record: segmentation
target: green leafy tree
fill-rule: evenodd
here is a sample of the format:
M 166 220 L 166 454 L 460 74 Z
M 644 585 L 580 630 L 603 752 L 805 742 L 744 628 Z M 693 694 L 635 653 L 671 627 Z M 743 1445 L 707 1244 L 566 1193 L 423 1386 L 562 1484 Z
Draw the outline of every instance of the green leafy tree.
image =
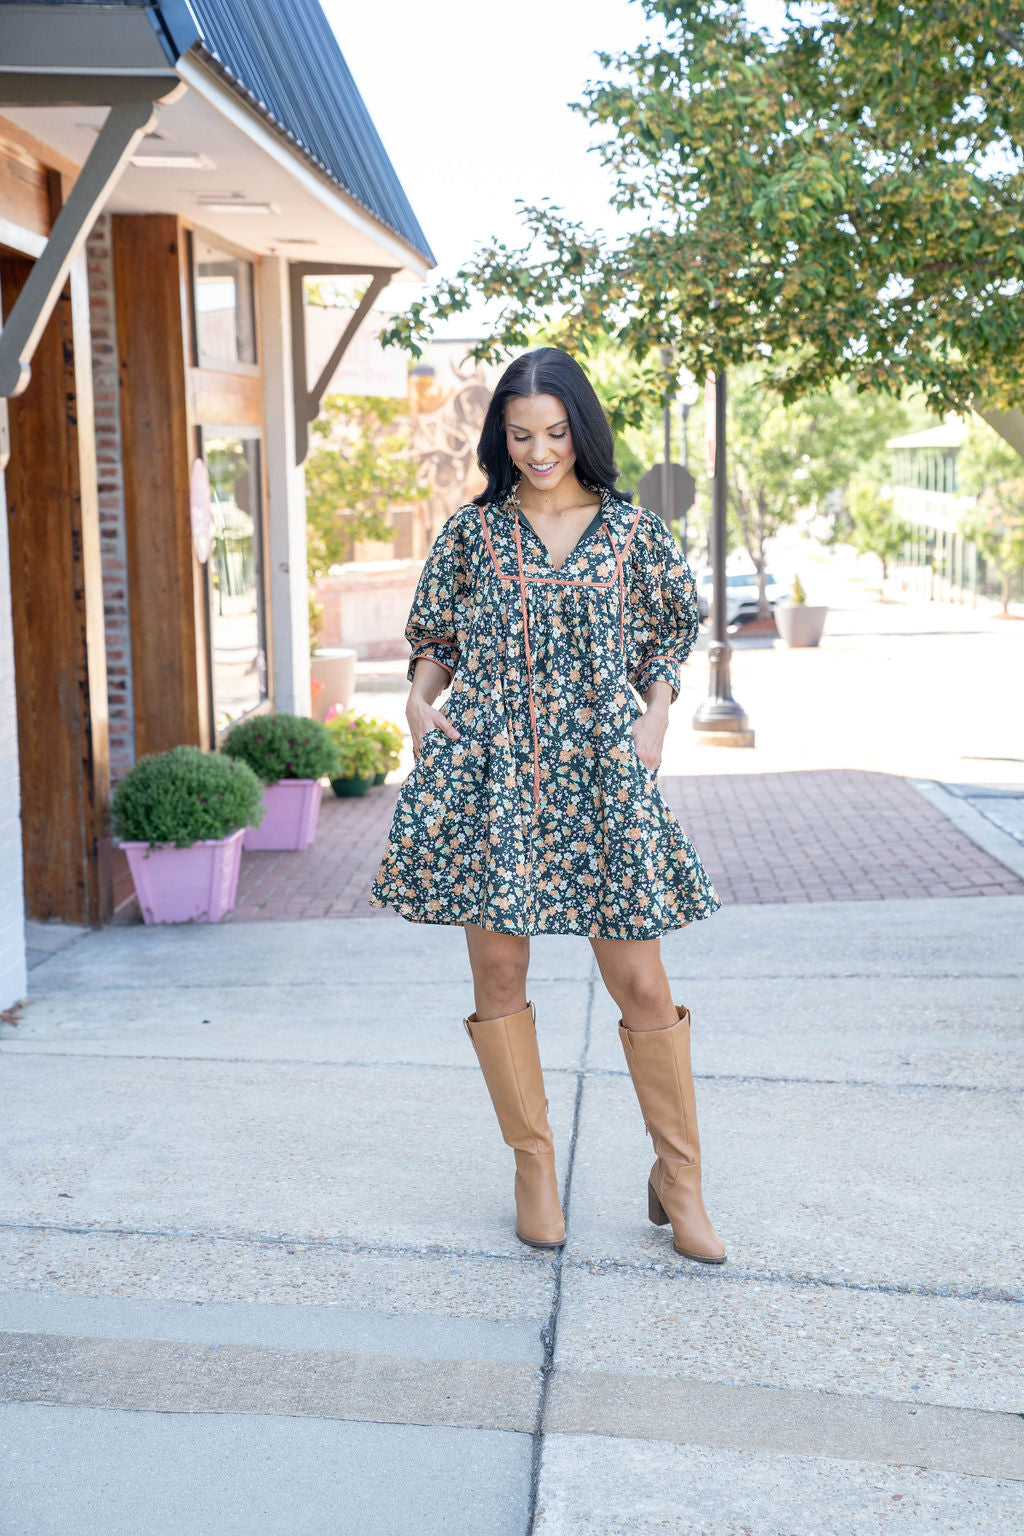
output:
M 305 464 L 308 568 L 311 580 L 345 558 L 351 541 L 361 539 L 388 540 L 392 535 L 387 513 L 396 505 L 406 505 L 422 498 L 427 492 L 418 484 L 418 468 L 408 455 L 408 431 L 405 423 L 406 401 L 381 397 L 328 395 L 311 431 L 322 441 L 309 455 Z
M 729 396 L 727 470 L 731 514 L 758 576 L 760 613 L 768 615 L 765 582 L 768 542 L 802 512 L 821 512 L 830 496 L 845 493 L 854 475 L 879 454 L 887 437 L 901 428 L 902 408 L 876 395 L 859 394 L 847 384 L 814 393 L 788 408 L 755 368 L 738 370 Z
M 967 442 L 958 455 L 957 468 L 959 482 L 964 490 L 977 496 L 975 505 L 962 519 L 960 531 L 977 545 L 985 560 L 994 564 L 1000 574 L 1002 609 L 1004 616 L 1009 614 L 1010 589 L 1013 576 L 1024 569 L 1024 459 L 985 424 L 975 418 Z
M 595 131 L 598 151 L 612 178 L 612 206 L 628 216 L 628 233 L 613 239 L 586 230 L 549 203 L 523 208 L 525 239 L 519 248 L 493 241 L 389 327 L 384 337 L 417 353 L 438 322 L 486 298 L 495 304 L 495 329 L 474 355 L 497 358 L 501 348 L 522 349 L 539 320 L 556 320 L 561 342 L 584 352 L 596 337 L 612 332 L 638 361 L 649 389 L 667 393 L 668 379 L 655 360 L 664 345 L 701 380 L 709 369 L 761 358 L 772 386 L 789 402 L 836 378 L 892 394 L 916 382 L 933 408 L 961 408 L 975 395 L 1000 408 L 1016 405 L 1024 372 L 1024 238 L 1021 234 L 1024 14 L 1020 0 L 832 0 L 791 8 L 779 33 L 752 26 L 742 5 L 721 0 L 641 0 L 651 35 L 628 54 L 599 56 L 607 77 L 588 86 L 578 107 Z M 636 393 L 617 401 L 616 423 L 643 414 Z
M 913 531 L 909 524 L 894 514 L 892 493 L 870 480 L 855 478 L 850 487 L 849 506 L 851 521 L 849 541 L 859 553 L 875 555 L 881 561 L 883 582 L 887 579 L 890 563 L 902 555 L 906 542 L 912 537 Z

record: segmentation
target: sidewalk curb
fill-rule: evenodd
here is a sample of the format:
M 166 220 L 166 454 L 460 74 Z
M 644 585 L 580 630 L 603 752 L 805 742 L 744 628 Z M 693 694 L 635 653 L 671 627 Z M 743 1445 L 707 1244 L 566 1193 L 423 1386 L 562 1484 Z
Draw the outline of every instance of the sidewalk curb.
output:
M 936 781 L 908 778 L 904 781 L 937 809 L 959 830 L 980 848 L 1020 878 L 1024 880 L 1024 847 L 1014 838 L 997 827 L 962 799 L 952 794 Z

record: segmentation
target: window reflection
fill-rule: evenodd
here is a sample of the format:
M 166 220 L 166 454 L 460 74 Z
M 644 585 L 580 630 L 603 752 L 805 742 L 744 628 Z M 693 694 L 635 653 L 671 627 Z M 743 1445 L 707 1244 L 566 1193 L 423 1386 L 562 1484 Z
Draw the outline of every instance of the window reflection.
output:
M 209 561 L 212 680 L 215 726 L 218 732 L 267 697 L 262 561 L 259 439 L 230 436 L 216 437 L 204 434 L 204 453 L 211 485 L 211 552 Z
M 199 363 L 206 366 L 219 363 L 256 363 L 256 355 L 253 292 L 253 267 L 251 262 L 219 248 L 199 234 L 194 234 L 193 243 L 196 325 Z

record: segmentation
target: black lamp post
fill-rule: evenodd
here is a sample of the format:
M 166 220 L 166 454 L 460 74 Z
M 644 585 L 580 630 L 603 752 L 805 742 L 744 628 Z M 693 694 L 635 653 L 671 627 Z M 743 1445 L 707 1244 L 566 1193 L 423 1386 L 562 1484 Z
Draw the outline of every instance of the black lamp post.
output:
M 700 739 L 709 744 L 742 747 L 754 747 L 754 733 L 742 706 L 733 698 L 731 688 L 731 648 L 726 637 L 726 519 L 727 497 L 726 464 L 726 376 L 724 370 L 716 374 L 714 384 L 714 436 L 713 503 L 711 548 L 713 576 L 713 594 L 712 603 L 713 637 L 709 649 L 710 671 L 708 696 L 694 714 L 692 724 Z

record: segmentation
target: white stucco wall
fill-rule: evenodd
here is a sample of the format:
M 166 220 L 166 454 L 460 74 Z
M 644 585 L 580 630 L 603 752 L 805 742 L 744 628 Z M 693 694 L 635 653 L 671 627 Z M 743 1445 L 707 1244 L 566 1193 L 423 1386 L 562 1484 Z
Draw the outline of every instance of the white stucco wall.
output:
M 18 745 L 6 499 L 4 477 L 0 472 L 0 1009 L 25 998 L 27 988 Z
M 265 428 L 269 514 L 269 546 L 267 552 L 273 640 L 273 694 L 275 709 L 305 715 L 310 714 L 310 670 L 304 469 L 295 462 L 294 401 L 287 260 L 264 256 L 258 265 L 263 353 Z

